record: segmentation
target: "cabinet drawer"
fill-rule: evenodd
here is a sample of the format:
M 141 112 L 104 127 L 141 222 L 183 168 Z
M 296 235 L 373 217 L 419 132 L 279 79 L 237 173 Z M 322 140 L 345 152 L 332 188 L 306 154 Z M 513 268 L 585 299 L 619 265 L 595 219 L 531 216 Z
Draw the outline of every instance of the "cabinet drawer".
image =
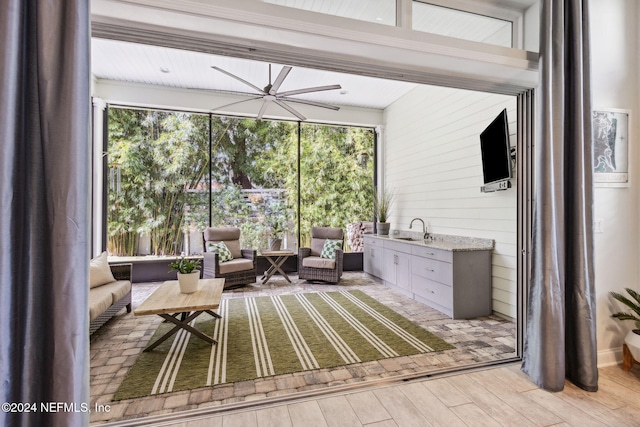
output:
M 452 310 L 452 287 L 444 285 L 440 283 L 429 280 L 420 276 L 412 275 L 411 282 L 411 290 L 414 294 L 433 302 L 447 309 Z
M 410 254 L 411 252 L 411 244 L 403 242 L 391 241 L 384 241 L 384 248 L 386 249 L 390 249 L 399 252 L 407 253 Z
M 411 262 L 411 270 L 412 274 L 451 286 L 453 281 L 453 271 L 452 264 L 438 260 L 413 256 Z
M 365 235 L 364 238 L 364 244 L 369 246 L 382 248 L 383 246 L 383 241 L 379 239 L 371 237 L 369 237 Z
M 452 251 L 449 251 L 421 246 L 412 246 L 412 254 L 418 256 L 437 260 L 451 263 L 453 259 L 453 255 Z

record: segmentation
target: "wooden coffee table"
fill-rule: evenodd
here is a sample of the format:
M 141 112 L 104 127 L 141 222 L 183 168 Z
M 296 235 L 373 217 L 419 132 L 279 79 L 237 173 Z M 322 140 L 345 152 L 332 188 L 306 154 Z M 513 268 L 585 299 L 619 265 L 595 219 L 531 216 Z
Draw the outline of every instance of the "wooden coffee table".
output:
M 177 280 L 166 281 L 147 298 L 133 313 L 138 316 L 157 314 L 176 326 L 145 349 L 144 351 L 150 351 L 181 329 L 185 330 L 212 344 L 217 344 L 217 341 L 194 328 L 188 323 L 204 312 L 216 318 L 222 317 L 211 310 L 219 308 L 224 283 L 224 279 L 200 279 L 197 292 L 186 294 L 181 293 Z
M 293 251 L 289 250 L 280 250 L 278 251 L 261 251 L 261 255 L 262 255 L 269 261 L 271 265 L 265 272 L 261 279 L 263 285 L 266 284 L 276 271 L 280 273 L 290 284 L 291 282 L 288 276 L 281 268 L 282 264 L 286 261 L 287 258 L 294 255 Z

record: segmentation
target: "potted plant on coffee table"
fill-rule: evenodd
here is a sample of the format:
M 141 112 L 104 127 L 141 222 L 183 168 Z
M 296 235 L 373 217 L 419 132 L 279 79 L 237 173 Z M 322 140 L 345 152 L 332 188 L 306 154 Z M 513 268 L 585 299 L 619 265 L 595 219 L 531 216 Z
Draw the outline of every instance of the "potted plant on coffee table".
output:
M 615 299 L 631 309 L 631 312 L 618 312 L 613 314 L 612 317 L 621 320 L 630 320 L 634 321 L 635 330 L 634 328 L 625 336 L 623 348 L 623 367 L 626 371 L 630 370 L 634 360 L 640 364 L 640 294 L 632 289 L 627 288 L 625 289 L 631 298 L 616 292 L 610 292 L 610 295 Z
M 390 224 L 388 220 L 389 211 L 394 199 L 394 192 L 383 187 L 378 191 L 374 188 L 374 214 L 376 218 L 376 229 L 378 235 L 389 235 Z
M 201 261 L 198 259 L 189 259 L 183 256 L 168 264 L 172 271 L 177 271 L 177 278 L 179 283 L 180 289 L 182 293 L 192 293 L 198 290 L 198 283 L 200 276 L 200 271 L 199 269 Z

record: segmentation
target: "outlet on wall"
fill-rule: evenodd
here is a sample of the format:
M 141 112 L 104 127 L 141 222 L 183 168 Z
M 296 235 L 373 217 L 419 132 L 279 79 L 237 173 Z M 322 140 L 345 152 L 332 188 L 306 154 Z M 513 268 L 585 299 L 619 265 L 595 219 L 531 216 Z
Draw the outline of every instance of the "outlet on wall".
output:
M 602 220 L 603 219 L 594 219 L 593 224 L 594 233 L 603 233 Z

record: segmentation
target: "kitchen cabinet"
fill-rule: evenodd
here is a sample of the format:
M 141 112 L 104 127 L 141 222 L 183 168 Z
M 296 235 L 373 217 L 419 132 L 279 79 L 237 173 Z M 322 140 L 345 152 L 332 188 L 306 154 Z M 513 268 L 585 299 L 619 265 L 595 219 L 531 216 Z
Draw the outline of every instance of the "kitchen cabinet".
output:
M 384 274 L 382 278 L 389 284 L 407 290 L 411 290 L 410 281 L 410 277 L 411 271 L 410 267 L 411 259 L 411 249 L 409 245 L 399 242 L 388 241 L 384 243 Z
M 384 274 L 384 251 L 383 242 L 377 239 L 374 239 L 368 236 L 364 236 L 364 241 L 363 268 L 365 272 L 379 278 L 382 278 Z
M 456 319 L 485 316 L 492 314 L 491 249 L 484 247 L 476 248 L 461 244 L 457 247 L 453 244 L 447 245 L 447 249 L 437 248 L 421 242 L 415 242 L 396 239 L 365 236 L 364 263 L 366 272 L 382 279 L 388 285 Z

